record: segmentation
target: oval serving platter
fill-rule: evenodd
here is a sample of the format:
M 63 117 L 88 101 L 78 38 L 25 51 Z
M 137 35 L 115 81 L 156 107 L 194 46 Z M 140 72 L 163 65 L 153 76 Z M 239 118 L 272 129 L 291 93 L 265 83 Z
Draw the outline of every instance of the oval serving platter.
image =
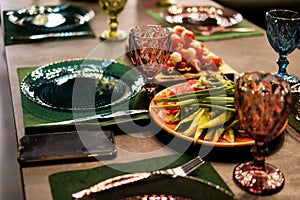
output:
M 143 80 L 137 71 L 133 70 L 129 67 L 112 61 L 100 60 L 91 60 L 80 59 L 76 60 L 70 60 L 54 63 L 37 68 L 26 76 L 22 81 L 20 86 L 22 92 L 27 99 L 41 106 L 62 111 L 83 111 L 104 109 L 123 102 L 131 98 L 136 95 L 143 85 Z
M 165 11 L 161 13 L 162 17 L 168 22 L 172 24 L 176 24 L 186 26 L 184 25 L 193 26 L 191 25 L 198 26 L 205 26 L 207 27 L 212 26 L 216 26 L 227 27 L 235 25 L 243 20 L 243 16 L 239 13 L 235 11 L 228 8 L 222 7 L 223 8 L 210 5 L 201 5 L 189 6 L 177 5 L 173 5 L 168 7 Z
M 14 24 L 34 31 L 43 32 L 53 32 L 66 31 L 71 30 L 84 24 L 91 20 L 95 15 L 94 11 L 85 9 L 85 8 L 68 5 L 64 4 L 65 5 L 49 6 L 33 6 L 29 8 L 25 8 L 13 11 L 10 11 L 7 13 L 9 21 Z
M 184 135 L 180 132 L 174 130 L 176 126 L 176 124 L 169 124 L 164 121 L 165 116 L 161 114 L 160 109 L 155 109 L 151 107 L 155 105 L 156 104 L 152 101 L 151 101 L 149 111 L 151 117 L 159 127 L 160 127 L 165 131 L 170 134 L 181 139 L 188 141 L 192 143 L 194 142 L 194 140 L 193 136 L 188 136 Z M 252 146 L 256 143 L 255 142 L 254 140 L 248 137 L 242 136 L 244 137 L 238 137 L 238 135 L 235 139 L 235 142 L 231 143 L 221 139 L 217 142 L 208 141 L 200 138 L 197 140 L 197 144 L 212 146 L 219 147 L 235 147 Z M 175 91 L 183 91 L 184 86 L 185 88 L 185 83 L 180 83 L 175 85 L 174 85 L 167 88 L 163 90 L 156 94 L 156 96 L 162 96 L 162 92 L 163 93 L 168 90 Z M 288 121 L 287 120 L 285 124 L 283 127 L 280 131 L 277 136 L 281 135 L 284 131 L 288 123 Z

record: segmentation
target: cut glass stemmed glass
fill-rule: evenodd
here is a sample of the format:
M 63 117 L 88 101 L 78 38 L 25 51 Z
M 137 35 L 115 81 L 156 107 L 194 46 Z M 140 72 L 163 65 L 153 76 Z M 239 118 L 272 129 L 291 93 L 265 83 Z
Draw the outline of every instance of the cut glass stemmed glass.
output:
M 240 123 L 242 127 L 255 141 L 255 145 L 252 150 L 254 157 L 254 161 L 239 164 L 234 170 L 233 175 L 234 180 L 241 188 L 250 193 L 261 195 L 266 195 L 275 193 L 282 189 L 284 184 L 285 179 L 283 174 L 277 167 L 264 162 L 268 152 L 266 148 L 266 144 L 275 138 L 279 134 L 286 123 L 289 112 L 289 107 L 291 99 L 289 83 L 281 77 L 270 73 L 260 72 L 250 72 L 242 75 L 237 79 L 235 87 L 235 105 Z
M 296 49 L 300 42 L 300 13 L 295 11 L 279 9 L 275 10 L 271 10 L 267 12 L 265 18 L 266 32 L 268 40 L 273 49 L 279 54 L 279 58 L 277 61 L 279 68 L 277 74 L 285 79 L 292 84 L 299 82 L 299 78 L 294 75 L 288 73 L 286 69 L 289 63 L 287 59 L 287 55 L 291 53 Z

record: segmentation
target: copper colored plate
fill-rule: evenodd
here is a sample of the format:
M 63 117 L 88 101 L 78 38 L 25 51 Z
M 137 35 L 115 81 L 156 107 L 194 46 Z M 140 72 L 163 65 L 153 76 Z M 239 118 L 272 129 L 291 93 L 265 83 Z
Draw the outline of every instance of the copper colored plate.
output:
M 228 8 L 222 7 L 218 7 L 210 5 L 193 5 L 189 6 L 177 5 L 172 5 L 165 10 L 162 14 L 162 17 L 168 22 L 172 24 L 188 25 L 203 26 L 209 27 L 212 26 L 229 27 L 239 23 L 243 20 L 243 16 L 239 13 L 235 11 Z

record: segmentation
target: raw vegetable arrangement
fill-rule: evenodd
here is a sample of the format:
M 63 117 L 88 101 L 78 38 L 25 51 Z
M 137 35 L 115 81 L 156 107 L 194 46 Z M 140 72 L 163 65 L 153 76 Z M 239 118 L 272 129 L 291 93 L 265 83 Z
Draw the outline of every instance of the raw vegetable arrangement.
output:
M 218 69 L 223 63 L 222 59 L 218 56 L 214 54 L 201 42 L 195 39 L 195 34 L 191 31 L 182 26 L 178 25 L 172 28 L 171 43 L 171 50 L 172 54 L 171 54 L 166 66 L 163 70 L 163 73 L 170 74 L 178 72 L 182 74 L 187 73 L 198 73 L 201 71 L 208 70 L 217 71 Z
M 193 79 L 181 84 L 173 86 L 162 91 L 152 100 L 151 109 L 153 109 L 164 123 L 173 130 L 185 136 L 192 137 L 195 143 L 198 139 L 213 142 L 223 142 L 232 143 L 240 141 L 248 141 L 250 140 L 241 128 L 236 113 L 234 106 L 234 82 L 227 78 L 219 72 L 202 71 L 199 79 Z

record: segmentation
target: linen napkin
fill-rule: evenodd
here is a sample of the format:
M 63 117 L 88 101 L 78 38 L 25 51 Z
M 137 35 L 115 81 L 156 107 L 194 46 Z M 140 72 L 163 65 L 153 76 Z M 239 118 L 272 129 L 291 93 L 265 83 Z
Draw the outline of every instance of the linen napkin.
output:
M 196 34 L 196 39 L 200 41 L 205 41 L 220 40 L 236 38 L 244 37 L 259 36 L 264 35 L 264 33 L 263 32 L 259 30 L 254 30 L 256 31 L 248 32 L 233 32 L 219 33 L 215 33 L 209 36 L 205 36 L 198 34 Z M 171 24 L 166 21 L 161 17 L 159 12 L 147 9 L 146 12 L 148 15 L 164 26 L 172 27 L 175 26 Z M 251 28 L 252 26 L 246 22 L 244 21 L 243 21 L 231 27 L 236 28 Z
M 37 34 L 41 34 L 43 33 L 39 32 L 18 26 L 12 23 L 8 20 L 8 15 L 6 14 L 10 11 L 3 11 L 3 15 L 4 31 L 4 41 L 5 45 L 9 45 L 27 43 L 37 42 L 41 40 L 13 40 L 9 39 L 13 36 L 13 37 L 17 37 L 28 36 Z M 70 37 L 65 37 L 51 38 L 43 39 L 43 41 L 64 40 L 68 39 L 89 38 L 95 38 L 95 35 L 89 24 L 90 23 L 86 23 L 73 29 L 66 32 L 75 32 L 82 31 L 89 32 L 89 34 L 87 35 L 78 36 Z M 76 7 L 70 6 L 66 9 L 74 10 L 79 9 Z
M 75 192 L 88 188 L 93 185 L 99 182 L 112 177 L 125 174 L 126 173 L 115 169 L 119 166 L 122 166 L 122 168 L 133 169 L 132 171 L 140 172 L 149 171 L 157 166 L 163 166 L 160 164 L 167 163 L 173 160 L 179 156 L 177 155 L 172 155 L 168 156 L 154 158 L 138 161 L 127 163 L 106 165 L 90 169 L 79 170 L 59 172 L 49 176 L 49 181 L 51 189 L 53 200 L 65 200 L 72 199 L 71 195 Z M 230 192 L 232 192 L 228 186 L 212 166 L 207 160 L 206 163 L 194 171 L 190 175 L 218 185 L 223 188 Z M 184 153 L 181 157 L 163 169 L 175 167 L 183 164 L 194 157 L 191 156 Z
M 73 112 L 66 112 L 53 109 L 46 108 L 35 103 L 27 99 L 21 92 L 21 96 L 22 104 L 25 133 L 38 133 L 47 132 L 64 131 L 68 131 L 75 130 L 76 127 L 73 125 L 50 125 L 52 126 L 44 125 L 40 125 L 46 123 L 57 122 L 66 120 L 73 119 Z M 146 99 L 145 93 L 142 89 L 139 93 L 129 100 L 131 102 L 125 102 L 114 107 L 114 111 L 128 109 L 128 104 L 131 109 L 148 109 L 148 105 Z M 18 68 L 18 75 L 20 84 L 26 75 L 38 67 L 26 67 L 24 68 Z M 139 114 L 134 116 L 122 119 L 118 119 L 118 123 L 126 122 L 126 121 L 134 119 L 135 120 L 140 120 L 149 119 L 148 114 Z M 114 63 L 110 65 L 110 69 L 119 71 L 124 72 L 129 68 L 119 63 Z M 116 121 L 112 120 L 99 121 L 99 125 L 104 126 L 114 125 Z M 108 108 L 96 112 L 97 114 L 104 113 L 108 113 L 112 110 Z M 82 117 L 91 115 L 91 113 L 86 112 L 82 113 Z M 78 113 L 77 115 L 80 117 L 81 113 Z

